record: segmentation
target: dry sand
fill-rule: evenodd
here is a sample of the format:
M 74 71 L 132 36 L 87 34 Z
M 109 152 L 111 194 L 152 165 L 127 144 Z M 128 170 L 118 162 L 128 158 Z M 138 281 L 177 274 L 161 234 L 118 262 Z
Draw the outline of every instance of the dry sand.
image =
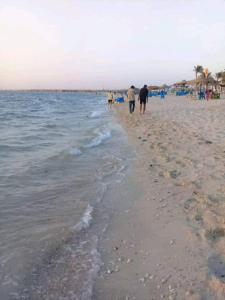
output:
M 169 96 L 165 101 L 155 99 L 150 101 L 145 115 L 140 115 L 137 109 L 133 115 L 129 115 L 127 104 L 115 106 L 118 119 L 126 130 L 130 141 L 137 153 L 132 172 L 124 181 L 121 187 L 114 191 L 112 206 L 113 217 L 104 239 L 100 244 L 104 264 L 96 284 L 94 294 L 94 299 L 135 299 L 139 300 L 158 299 L 225 299 L 225 142 L 225 100 L 203 101 L 194 101 L 186 98 Z

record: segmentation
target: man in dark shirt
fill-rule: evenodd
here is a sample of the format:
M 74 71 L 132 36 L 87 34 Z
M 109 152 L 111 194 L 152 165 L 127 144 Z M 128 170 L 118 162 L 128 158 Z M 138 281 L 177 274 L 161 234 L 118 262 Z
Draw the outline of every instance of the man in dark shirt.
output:
M 144 115 L 146 108 L 146 103 L 148 100 L 148 92 L 147 85 L 144 85 L 143 89 L 142 87 L 139 94 L 140 106 L 140 114 L 143 113 Z

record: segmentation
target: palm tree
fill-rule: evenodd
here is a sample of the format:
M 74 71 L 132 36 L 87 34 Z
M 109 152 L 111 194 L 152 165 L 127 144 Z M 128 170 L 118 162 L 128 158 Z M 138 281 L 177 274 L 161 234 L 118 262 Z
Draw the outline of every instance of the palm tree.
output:
M 219 72 L 215 74 L 217 80 L 218 82 L 221 78 L 222 80 L 223 74 L 222 70 L 221 72 Z
M 225 71 L 223 72 L 222 73 L 222 80 L 221 78 L 222 84 L 225 84 Z
M 216 73 L 216 76 L 218 76 L 218 80 L 221 80 L 221 82 L 225 83 L 225 71 L 220 71 L 222 72 Z
M 205 84 L 206 90 L 208 89 L 208 85 L 209 83 L 214 84 L 215 84 L 215 80 L 212 75 L 211 72 L 204 72 L 202 73 L 200 78 L 202 83 Z
M 219 81 L 222 80 L 223 76 L 223 72 L 222 71 L 215 74 L 215 75 L 217 83 L 216 88 L 216 90 L 219 84 Z
M 199 73 L 202 74 L 204 70 L 202 66 L 200 65 L 196 65 L 195 67 L 194 65 L 195 79 L 195 88 L 196 86 L 195 90 L 196 88 L 196 94 L 197 92 L 197 77 Z

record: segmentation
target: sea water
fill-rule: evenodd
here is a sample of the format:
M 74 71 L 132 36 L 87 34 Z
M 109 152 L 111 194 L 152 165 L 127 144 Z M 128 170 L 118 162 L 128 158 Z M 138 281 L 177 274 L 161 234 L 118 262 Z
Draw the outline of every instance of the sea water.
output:
M 0 92 L 0 299 L 8 300 L 25 299 L 66 299 L 91 299 L 93 285 L 101 264 L 101 257 L 98 251 L 98 242 L 107 226 L 110 215 L 105 208 L 107 200 L 106 193 L 113 182 L 121 182 L 129 164 L 129 150 L 125 134 L 106 104 L 106 97 L 104 93 L 46 92 Z

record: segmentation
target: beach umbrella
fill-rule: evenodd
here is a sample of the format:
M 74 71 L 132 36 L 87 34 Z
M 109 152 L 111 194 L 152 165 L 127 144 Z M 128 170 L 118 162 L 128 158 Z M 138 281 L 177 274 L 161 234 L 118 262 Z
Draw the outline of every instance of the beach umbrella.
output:
M 186 87 L 187 83 L 186 79 L 185 81 L 184 79 L 183 81 L 175 83 L 174 86 L 176 88 L 181 89 Z
M 189 85 L 195 85 L 196 81 L 194 78 L 193 80 L 189 80 L 186 82 L 188 86 Z
M 165 84 L 163 84 L 163 85 L 159 87 L 159 89 L 163 89 L 164 90 L 169 88 L 169 86 Z
M 158 86 L 148 86 L 148 89 L 151 90 L 157 90 L 161 88 Z
M 183 87 L 188 83 L 186 82 L 188 81 L 184 80 L 183 81 L 175 83 L 174 85 L 176 86 Z

